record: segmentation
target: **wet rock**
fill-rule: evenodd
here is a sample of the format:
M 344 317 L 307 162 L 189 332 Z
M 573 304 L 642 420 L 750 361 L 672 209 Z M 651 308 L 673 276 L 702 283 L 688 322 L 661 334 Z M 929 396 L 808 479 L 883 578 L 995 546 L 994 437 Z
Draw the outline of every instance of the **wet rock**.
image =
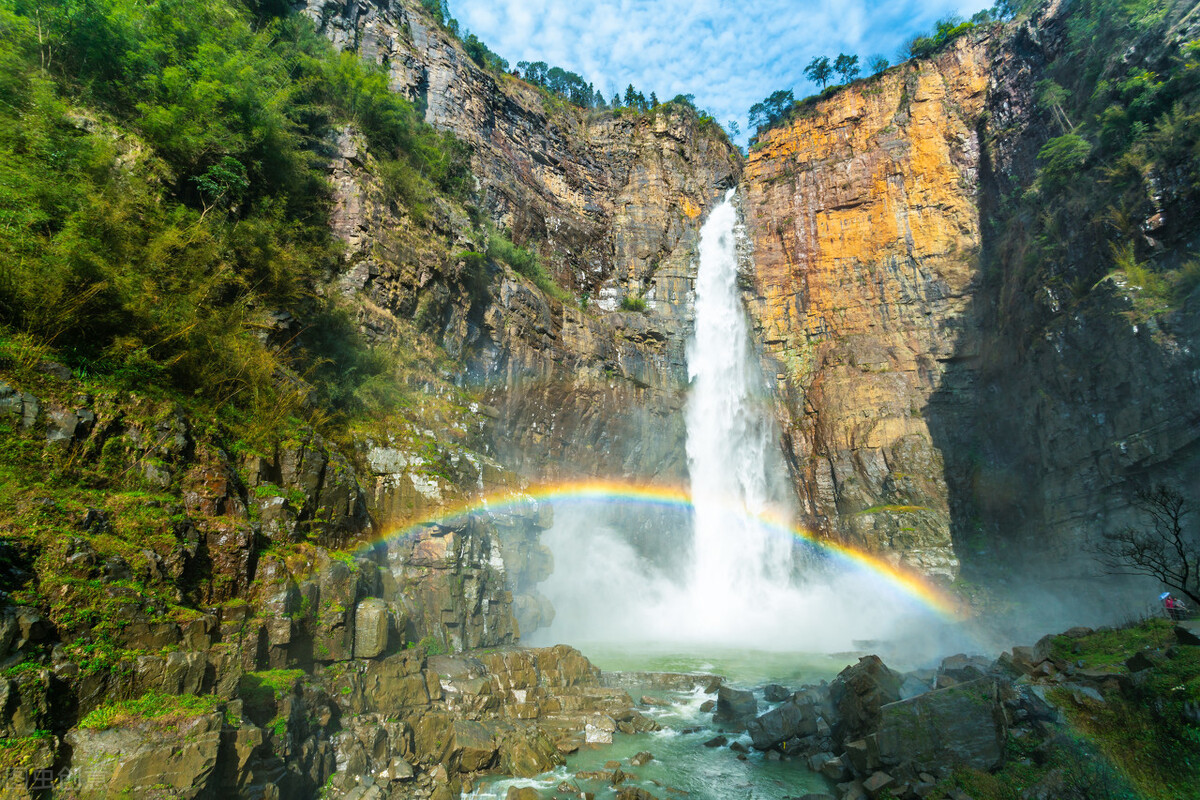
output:
M 486 769 L 496 760 L 497 748 L 491 732 L 482 723 L 457 719 L 453 724 L 453 743 L 451 749 L 451 758 L 461 771 L 474 772 Z
M 519 787 L 513 786 L 508 789 L 504 800 L 540 800 L 541 796 L 537 789 L 530 787 Z
M 739 741 L 734 740 L 729 746 L 729 749 L 735 752 L 740 753 L 748 753 L 749 751 L 747 747 Z
M 725 746 L 728 742 L 727 736 L 719 735 L 703 742 L 703 746 L 710 748 L 721 747 Z
M 938 669 L 938 688 L 967 682 L 987 676 L 991 672 L 992 663 L 986 658 L 979 656 L 968 656 L 963 653 L 945 658 Z
M 588 718 L 585 727 L 585 739 L 588 744 L 611 744 L 613 734 L 617 729 L 617 722 L 610 717 L 605 715 L 595 715 Z
M 1174 631 L 1177 639 L 1180 644 L 1196 646 L 1200 644 L 1200 620 L 1181 621 L 1176 625 Z
M 824 761 L 820 768 L 820 773 L 829 780 L 836 782 L 843 781 L 850 777 L 850 771 L 844 761 L 839 757 L 834 757 Z
M 131 581 L 133 578 L 133 572 L 129 564 L 120 555 L 114 555 L 106 561 L 103 568 L 104 576 L 106 581 Z
M 713 700 L 706 700 L 700 705 L 699 709 L 701 713 L 708 713 L 713 711 L 716 706 L 716 702 Z
M 842 742 L 861 738 L 877 728 L 880 720 L 880 709 L 886 704 L 900 700 L 900 688 L 902 681 L 900 675 L 887 668 L 876 655 L 862 657 L 858 663 L 844 669 L 830 685 L 831 699 L 837 711 L 837 723 L 832 727 L 835 741 Z
M 754 715 L 757 709 L 757 701 L 751 692 L 734 689 L 723 685 L 718 688 L 716 710 L 714 720 L 720 722 L 737 722 Z
M 764 699 L 768 702 L 776 703 L 786 701 L 791 696 L 791 692 L 787 688 L 777 684 L 769 684 L 763 688 Z
M 354 641 L 353 653 L 355 658 L 374 658 L 380 655 L 387 649 L 390 626 L 389 610 L 386 602 L 379 598 L 368 598 L 360 602 L 355 610 Z
M 918 771 L 938 772 L 948 768 L 963 766 L 985 771 L 998 767 L 1003 760 L 1006 729 L 1004 711 L 1000 704 L 996 680 L 988 678 L 929 693 L 912 699 L 884 705 L 876 738 L 880 761 L 886 766 L 909 764 Z
M 639 767 L 643 766 L 653 760 L 654 756 L 648 751 L 641 751 L 633 756 L 630 763 L 634 766 Z
M 656 796 L 645 790 L 638 787 L 626 786 L 622 786 L 617 792 L 617 800 L 659 800 Z
M 931 686 L 920 680 L 915 676 L 910 674 L 904 676 L 904 680 L 899 689 L 900 699 L 908 699 L 925 693 L 932 690 Z
M 788 739 L 813 735 L 817 730 L 817 720 L 812 706 L 799 706 L 792 703 L 784 703 L 748 723 L 747 728 L 756 749 L 767 750 Z
M 875 773 L 864 781 L 862 785 L 868 796 L 873 800 L 879 797 L 886 791 L 895 784 L 895 780 L 887 773 L 881 771 Z

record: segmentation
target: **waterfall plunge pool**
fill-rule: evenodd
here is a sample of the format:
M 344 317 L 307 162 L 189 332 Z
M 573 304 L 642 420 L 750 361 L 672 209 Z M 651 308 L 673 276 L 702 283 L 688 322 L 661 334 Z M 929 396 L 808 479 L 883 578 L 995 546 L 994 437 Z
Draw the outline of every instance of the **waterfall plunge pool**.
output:
M 497 777 L 485 779 L 463 797 L 479 800 L 504 800 L 510 787 L 533 787 L 544 797 L 575 796 L 557 790 L 562 784 L 601 798 L 614 796 L 610 782 L 575 778 L 577 773 L 603 771 L 609 761 L 618 761 L 628 777 L 621 786 L 636 786 L 663 800 L 727 800 L 734 797 L 758 800 L 781 800 L 830 791 L 830 783 L 808 769 L 804 759 L 782 759 L 752 750 L 748 734 L 723 731 L 712 723 L 712 714 L 699 711 L 702 702 L 716 698 L 700 689 L 694 692 L 676 692 L 634 687 L 629 692 L 635 699 L 644 694 L 671 702 L 669 706 L 639 708 L 641 712 L 656 719 L 664 730 L 643 734 L 615 734 L 612 745 L 587 745 L 568 757 L 564 767 L 531 779 Z M 612 642 L 572 644 L 604 671 L 701 673 L 722 675 L 730 686 L 755 692 L 761 714 L 775 705 L 764 702 L 761 689 L 767 683 L 778 683 L 792 689 L 834 677 L 841 669 L 857 660 L 857 654 L 832 655 L 762 651 L 708 646 L 697 652 L 680 646 L 639 643 L 623 646 Z M 740 754 L 728 746 L 707 747 L 703 744 L 721 733 L 745 746 L 747 753 Z M 653 754 L 653 760 L 640 767 L 629 764 L 634 755 L 644 751 Z

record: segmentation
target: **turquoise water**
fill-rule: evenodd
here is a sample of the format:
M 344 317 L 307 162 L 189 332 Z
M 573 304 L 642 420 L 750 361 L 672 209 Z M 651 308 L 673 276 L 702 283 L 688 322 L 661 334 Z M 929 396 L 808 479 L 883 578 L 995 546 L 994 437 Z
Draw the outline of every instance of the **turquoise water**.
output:
M 511 786 L 536 787 L 548 798 L 562 782 L 578 790 L 595 792 L 598 799 L 614 795 L 609 784 L 575 779 L 576 772 L 603 770 L 607 761 L 621 761 L 621 769 L 629 776 L 625 784 L 639 786 L 662 799 L 686 797 L 690 800 L 782 800 L 812 792 L 828 791 L 829 783 L 798 760 L 773 760 L 751 748 L 748 735 L 727 733 L 731 741 L 741 741 L 749 751 L 743 758 L 727 747 L 707 748 L 702 744 L 721 732 L 712 726 L 710 713 L 700 713 L 700 704 L 715 697 L 702 692 L 669 692 L 633 689 L 629 693 L 636 699 L 644 693 L 672 701 L 672 706 L 641 708 L 642 713 L 655 718 L 665 729 L 657 732 L 630 736 L 617 734 L 612 745 L 589 746 L 568 757 L 566 766 L 534 779 L 495 779 L 484 782 L 466 797 L 503 799 Z M 647 671 L 723 674 L 734 687 L 754 690 L 759 702 L 759 714 L 769 708 L 758 691 L 765 683 L 779 683 L 790 688 L 831 678 L 857 657 L 736 650 L 707 650 L 701 655 L 670 648 L 632 650 L 607 644 L 578 646 L 580 650 L 605 671 Z M 629 759 L 640 751 L 649 751 L 655 758 L 643 767 L 630 766 Z M 682 733 L 698 726 L 699 732 Z

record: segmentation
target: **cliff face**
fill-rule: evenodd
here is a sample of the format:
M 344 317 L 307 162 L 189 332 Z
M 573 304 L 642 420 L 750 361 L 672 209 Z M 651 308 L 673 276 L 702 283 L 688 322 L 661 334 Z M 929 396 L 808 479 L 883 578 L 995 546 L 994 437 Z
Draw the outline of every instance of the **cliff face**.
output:
M 337 47 L 352 50 L 387 69 L 394 89 L 425 106 L 427 122 L 453 133 L 473 148 L 472 166 L 481 185 L 483 205 L 495 222 L 512 232 L 515 242 L 532 242 L 552 265 L 554 274 L 565 287 L 606 303 L 625 294 L 651 292 L 650 299 L 667 299 L 653 277 L 663 267 L 686 268 L 698 219 L 722 187 L 732 186 L 739 167 L 737 158 L 715 125 L 684 125 L 666 111 L 650 117 L 583 110 L 520 80 L 484 70 L 465 54 L 457 40 L 408 0 L 321 2 L 311 0 L 305 10 Z
M 989 63 L 985 41 L 963 38 L 933 60 L 909 63 L 809 106 L 788 126 L 771 132 L 749 158 L 745 178 L 745 218 L 754 241 L 756 270 L 750 305 L 768 357 L 776 364 L 785 407 L 785 437 L 808 525 L 861 546 L 891 550 L 927 571 L 953 575 L 956 568 L 942 455 L 934 444 L 925 413 L 932 393 L 953 373 L 958 335 L 965 325 L 981 240 L 977 194 L 980 154 L 978 126 L 986 95 Z
M 584 308 L 554 300 L 517 275 L 495 276 L 484 295 L 467 290 L 457 252 L 484 249 L 487 243 L 469 238 L 466 221 L 449 216 L 436 222 L 446 244 L 433 243 L 390 215 L 359 146 L 344 135 L 334 167 L 339 215 L 336 231 L 351 247 L 340 285 L 345 294 L 369 299 L 363 318 L 384 337 L 396 328 L 390 320 L 418 316 L 425 304 L 437 338 L 467 369 L 457 382 L 481 390 L 490 410 L 493 454 L 502 462 L 539 481 L 590 475 L 684 478 L 682 406 L 686 379 L 683 350 L 691 299 L 694 257 L 703 213 L 737 178 L 741 162 L 715 125 L 701 123 L 694 114 L 665 106 L 654 113 L 617 115 L 581 110 L 515 78 L 495 75 L 474 64 L 451 36 L 409 2 L 353 3 L 310 4 L 306 11 L 336 45 L 386 66 L 395 88 L 426 107 L 426 120 L 469 143 L 483 211 L 518 243 L 537 251 L 559 284 L 583 298 Z M 645 297 L 649 313 L 622 313 L 615 310 L 624 296 Z
M 756 272 L 748 296 L 770 366 L 778 374 L 785 438 L 808 523 L 828 535 L 895 556 L 928 572 L 953 575 L 961 562 L 975 574 L 1010 583 L 1015 575 L 1038 581 L 1096 577 L 1087 542 L 1125 526 L 1147 524 L 1131 501 L 1137 488 L 1161 481 L 1194 489 L 1199 439 L 1195 296 L 1158 301 L 1127 275 L 1109 248 L 1127 245 L 1168 271 L 1187 261 L 1197 236 L 1181 171 L 1150 166 L 1144 188 L 1119 200 L 1130 215 L 1130 236 L 1088 219 L 1056 219 L 1043 231 L 1019 203 L 1048 191 L 1038 183 L 1040 148 L 1063 131 L 1051 110 L 1036 103 L 1039 82 L 1051 76 L 1065 82 L 1081 54 L 1070 46 L 1069 7 L 1051 2 L 1030 17 L 991 32 L 962 37 L 931 59 L 910 62 L 814 102 L 751 153 L 744 177 L 745 217 L 755 243 Z M 1172 6 L 1161 23 L 1171 36 L 1144 36 L 1110 67 L 1113 75 L 1140 68 L 1170 75 L 1179 46 L 1197 34 L 1186 9 Z M 1048 237 L 1059 247 L 1055 259 L 1030 258 L 1033 236 Z M 1103 180 L 1088 191 L 1106 192 Z

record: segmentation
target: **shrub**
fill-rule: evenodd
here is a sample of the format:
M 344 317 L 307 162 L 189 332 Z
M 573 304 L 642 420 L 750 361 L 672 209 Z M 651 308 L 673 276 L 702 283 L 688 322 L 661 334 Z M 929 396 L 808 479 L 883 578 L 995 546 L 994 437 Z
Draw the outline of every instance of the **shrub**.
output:
M 647 302 L 643 295 L 627 295 L 622 298 L 620 305 L 620 310 L 628 312 L 645 312 L 647 309 Z

